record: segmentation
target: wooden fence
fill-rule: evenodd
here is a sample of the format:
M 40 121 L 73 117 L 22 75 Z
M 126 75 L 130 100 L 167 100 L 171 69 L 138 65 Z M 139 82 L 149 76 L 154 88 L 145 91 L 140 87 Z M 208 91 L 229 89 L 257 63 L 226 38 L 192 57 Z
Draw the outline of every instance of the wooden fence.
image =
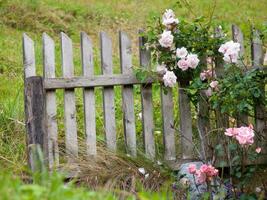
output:
M 133 156 L 137 155 L 136 133 L 134 105 L 133 85 L 139 84 L 141 88 L 143 139 L 145 153 L 148 158 L 153 160 L 156 154 L 155 149 L 153 113 L 152 88 L 153 80 L 147 80 L 143 82 L 138 81 L 132 71 L 132 59 L 131 40 L 124 31 L 119 33 L 120 60 L 121 74 L 113 74 L 112 53 L 112 42 L 109 36 L 104 32 L 100 32 L 101 59 L 102 75 L 94 75 L 93 51 L 92 40 L 82 31 L 81 36 L 81 53 L 83 76 L 79 77 L 74 77 L 73 49 L 71 39 L 64 33 L 60 33 L 62 69 L 62 77 L 55 77 L 55 43 L 45 32 L 42 39 L 43 47 L 43 77 L 36 76 L 34 42 L 29 36 L 23 34 L 23 46 L 25 81 L 25 104 L 27 139 L 30 167 L 34 169 L 33 157 L 31 148 L 32 144 L 40 144 L 44 151 L 47 162 L 50 168 L 59 164 L 57 107 L 55 90 L 64 89 L 64 112 L 65 140 L 66 152 L 73 156 L 68 156 L 68 162 L 74 162 L 74 157 L 78 155 L 78 149 L 75 97 L 75 88 L 83 88 L 84 117 L 87 151 L 88 155 L 97 155 L 96 138 L 95 87 L 103 87 L 103 103 L 106 146 L 111 150 L 115 151 L 117 147 L 116 140 L 116 133 L 114 93 L 114 86 L 120 85 L 122 89 L 122 102 L 125 142 L 127 153 Z M 172 89 L 168 89 L 167 95 L 161 89 L 161 104 L 163 140 L 164 146 L 164 159 L 168 161 L 187 160 L 194 159 L 192 137 L 193 138 L 191 109 L 189 99 L 185 91 L 180 86 L 178 89 L 180 125 L 179 127 L 181 155 L 177 155 L 175 145 L 174 110 Z M 207 135 L 209 131 L 209 112 L 206 100 L 199 100 L 197 125 L 201 143 L 201 153 L 202 159 L 207 159 L 207 148 L 208 144 Z M 254 67 L 262 66 L 263 53 L 261 40 L 258 32 L 254 30 L 251 44 L 252 50 L 252 63 Z M 255 129 L 260 136 L 266 137 L 265 105 L 257 105 L 255 111 Z M 150 68 L 150 52 L 143 48 L 145 41 L 140 36 L 139 40 L 140 52 L 139 60 L 142 67 Z M 243 35 L 238 26 L 233 26 L 233 39 L 241 44 L 241 56 L 244 52 Z M 217 113 L 217 128 L 227 128 L 228 117 Z M 222 72 L 223 64 L 222 60 L 216 60 L 216 71 L 218 76 L 223 76 Z M 238 117 L 238 125 L 247 124 L 249 118 L 241 113 Z

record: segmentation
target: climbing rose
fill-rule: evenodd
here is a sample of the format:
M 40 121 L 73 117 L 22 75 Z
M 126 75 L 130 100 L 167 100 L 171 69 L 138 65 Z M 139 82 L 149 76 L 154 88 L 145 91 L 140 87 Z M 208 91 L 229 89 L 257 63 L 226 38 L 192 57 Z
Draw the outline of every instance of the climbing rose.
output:
M 171 47 L 173 43 L 173 39 L 174 37 L 171 33 L 171 31 L 165 31 L 161 34 L 161 38 L 159 40 L 160 45 L 165 48 L 169 48 Z
M 183 58 L 184 59 L 180 59 L 177 64 L 179 68 L 183 71 L 185 71 L 189 68 L 189 64 L 187 59 Z
M 236 128 L 230 128 L 226 129 L 225 135 L 232 137 L 237 135 L 238 133 L 238 129 Z
M 179 23 L 179 21 L 176 17 L 175 19 L 175 15 L 173 11 L 174 10 L 169 9 L 166 9 L 165 13 L 163 15 L 163 25 L 167 26 L 171 25 L 175 25 Z
M 217 92 L 218 90 L 218 81 L 213 81 L 210 83 L 210 87 L 216 90 Z
M 226 129 L 225 135 L 235 138 L 239 143 L 241 145 L 250 145 L 254 143 L 254 135 L 255 135 L 253 130 L 253 126 L 251 125 L 247 126 L 249 127 L 245 127 L 243 126 L 239 128 L 230 128 Z
M 257 151 L 255 152 L 259 154 L 261 151 L 261 147 L 257 147 L 255 151 Z
M 188 168 L 189 173 L 191 174 L 195 174 L 196 172 L 196 165 L 194 164 L 190 164 Z
M 240 145 L 250 145 L 254 143 L 254 133 L 253 129 L 252 129 L 249 127 L 240 127 L 238 133 L 239 134 L 235 136 Z
M 175 72 L 170 71 L 166 71 L 165 75 L 163 77 L 164 85 L 167 87 L 174 87 L 176 83 L 177 79 L 177 78 L 174 73 Z
M 238 54 L 240 50 L 240 44 L 232 41 L 229 41 L 221 45 L 218 51 L 223 54 L 224 54 L 224 57 L 223 58 L 225 62 L 232 63 L 236 63 L 238 59 Z
M 197 55 L 195 54 L 189 54 L 187 57 L 187 58 L 189 65 L 190 68 L 195 69 L 197 66 L 200 60 L 199 60 Z
M 209 69 L 207 70 L 205 70 L 200 73 L 200 79 L 203 81 L 207 79 L 209 79 L 213 77 L 217 77 L 216 76 L 215 72 Z
M 187 56 L 188 52 L 186 48 L 184 47 L 180 48 L 177 48 L 176 51 L 176 56 L 179 58 L 185 58 Z
M 161 64 L 157 65 L 157 66 L 156 70 L 158 74 L 162 75 L 166 73 L 167 69 L 165 64 Z

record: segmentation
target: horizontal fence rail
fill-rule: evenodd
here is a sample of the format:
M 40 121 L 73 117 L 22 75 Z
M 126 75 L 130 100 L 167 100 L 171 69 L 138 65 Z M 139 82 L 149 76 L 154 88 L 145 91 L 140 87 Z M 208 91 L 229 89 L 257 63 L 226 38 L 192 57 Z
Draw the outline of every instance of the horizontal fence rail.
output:
M 140 85 L 140 92 L 142 119 L 143 149 L 148 159 L 154 160 L 158 157 L 157 153 L 154 133 L 155 129 L 154 114 L 155 107 L 153 103 L 152 85 L 158 82 L 151 78 L 141 81 L 137 79 L 133 72 L 132 65 L 132 45 L 131 40 L 127 34 L 121 31 L 119 35 L 119 49 L 121 74 L 113 74 L 112 40 L 105 31 L 100 33 L 100 47 L 101 75 L 94 75 L 93 45 L 89 36 L 83 31 L 80 36 L 82 76 L 74 76 L 73 49 L 72 40 L 64 33 L 60 33 L 61 53 L 61 65 L 62 77 L 56 77 L 55 52 L 55 44 L 52 38 L 44 32 L 42 40 L 43 46 L 43 77 L 36 76 L 34 41 L 27 35 L 23 34 L 23 51 L 25 86 L 25 116 L 28 138 L 28 147 L 37 143 L 42 147 L 45 153 L 46 161 L 50 169 L 60 165 L 58 137 L 59 127 L 57 118 L 58 103 L 56 97 L 56 90 L 63 89 L 65 146 L 67 154 L 67 163 L 74 163 L 79 151 L 77 134 L 78 130 L 77 126 L 76 95 L 75 88 L 83 88 L 84 129 L 86 140 L 87 156 L 97 156 L 96 98 L 95 93 L 95 87 L 102 87 L 103 112 L 106 146 L 112 151 L 117 151 L 116 114 L 115 95 L 114 86 L 121 86 L 122 105 L 125 148 L 128 154 L 132 156 L 137 156 L 137 139 L 134 103 L 134 85 Z M 167 88 L 167 94 L 161 87 L 160 104 L 164 150 L 162 157 L 169 162 L 179 162 L 183 160 L 193 160 L 198 156 L 203 160 L 210 160 L 211 153 L 207 148 L 212 144 L 208 137 L 211 127 L 209 119 L 211 115 L 204 90 L 198 104 L 196 126 L 200 140 L 200 151 L 195 151 L 193 137 L 193 127 L 194 123 L 192 110 L 188 96 L 184 89 L 184 83 L 178 86 L 178 113 L 180 122 L 178 128 L 175 127 L 174 108 L 174 95 L 172 89 Z M 255 129 L 262 140 L 258 141 L 262 147 L 267 145 L 262 138 L 266 138 L 266 116 L 265 105 L 257 104 L 255 110 Z M 257 68 L 263 65 L 262 60 L 263 56 L 262 43 L 259 37 L 259 32 L 253 29 L 251 46 L 252 52 L 252 67 Z M 139 64 L 145 69 L 151 69 L 151 56 L 149 50 L 144 48 L 145 38 L 139 36 Z M 229 121 L 228 117 L 217 110 L 215 114 L 216 118 L 216 129 L 221 131 L 228 127 Z M 233 40 L 241 44 L 240 57 L 244 56 L 244 40 L 242 32 L 237 26 L 232 25 Z M 249 119 L 247 113 L 239 113 L 237 117 L 237 126 L 248 125 Z M 224 64 L 222 59 L 216 59 L 215 64 L 215 69 L 218 77 L 223 77 L 223 70 Z M 34 169 L 33 154 L 29 148 L 28 152 L 30 167 Z M 215 36 L 222 37 L 220 29 L 216 29 Z M 177 132 L 179 135 L 179 150 L 175 140 Z M 42 99 L 38 99 L 34 93 L 43 95 Z M 202 57 L 201 62 L 206 64 L 206 57 Z M 32 91 L 41 87 L 41 91 Z M 41 105 L 37 110 L 36 105 Z M 38 85 L 33 85 L 38 81 Z
M 46 90 L 57 89 L 64 89 L 94 87 L 102 87 L 111 86 L 124 85 L 145 84 L 150 84 L 155 82 L 152 78 L 148 78 L 148 79 L 142 81 L 138 80 L 134 74 L 128 74 L 130 75 L 124 74 L 115 74 L 113 75 L 105 75 L 89 76 L 83 77 L 63 78 L 45 78 L 44 81 L 44 87 Z

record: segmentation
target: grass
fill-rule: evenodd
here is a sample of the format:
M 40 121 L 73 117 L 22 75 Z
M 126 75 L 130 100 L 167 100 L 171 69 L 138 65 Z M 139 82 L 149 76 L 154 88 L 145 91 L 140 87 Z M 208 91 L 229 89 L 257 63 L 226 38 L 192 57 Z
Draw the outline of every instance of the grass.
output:
M 56 72 L 57 76 L 61 76 L 60 63 L 60 55 L 59 34 L 62 30 L 73 39 L 74 53 L 75 75 L 81 75 L 81 69 L 79 40 L 79 31 L 85 31 L 92 38 L 94 47 L 94 53 L 95 73 L 100 74 L 99 32 L 103 30 L 107 32 L 113 40 L 114 68 L 114 73 L 120 73 L 118 53 L 118 30 L 125 30 L 133 40 L 133 65 L 138 66 L 138 45 L 137 30 L 146 26 L 147 21 L 151 15 L 160 13 L 167 8 L 173 8 L 179 18 L 191 19 L 195 16 L 184 8 L 179 6 L 172 0 L 148 0 L 144 1 L 126 0 L 34 0 L 0 0 L 0 97 L 0 165 L 4 168 L 8 169 L 16 174 L 22 174 L 26 165 L 24 119 L 23 106 L 23 78 L 22 55 L 22 43 L 21 41 L 22 33 L 26 32 L 35 42 L 37 74 L 42 75 L 41 36 L 42 32 L 45 32 L 52 36 L 56 43 Z M 267 11 L 267 5 L 265 0 L 250 1 L 248 0 L 217 0 L 217 4 L 215 12 L 217 21 L 222 21 L 222 25 L 230 29 L 230 24 L 234 23 L 240 26 L 244 32 L 247 40 L 249 33 L 251 23 L 260 28 L 267 22 L 266 9 Z M 159 91 L 155 88 L 153 89 L 155 132 L 158 156 L 162 151 L 161 113 L 159 108 L 160 102 Z M 117 135 L 119 147 L 124 152 L 124 145 L 121 108 L 121 91 L 119 87 L 115 87 L 116 99 L 116 117 Z M 102 109 L 102 89 L 96 89 L 97 137 L 100 142 L 104 140 L 103 112 Z M 142 129 L 140 119 L 138 119 L 138 114 L 141 110 L 140 97 L 140 89 L 135 86 L 135 109 L 137 125 L 138 145 L 140 150 L 142 147 Z M 192 10 L 198 15 L 204 15 L 208 13 L 213 4 L 213 0 L 191 0 Z M 82 90 L 77 90 L 77 111 L 78 135 L 84 139 L 82 105 Z M 58 107 L 58 120 L 60 132 L 60 141 L 64 146 L 63 103 L 61 100 Z M 176 124 L 178 124 L 177 103 L 175 104 Z M 62 99 L 62 91 L 59 91 L 57 95 L 58 100 Z M 175 94 L 177 98 L 176 90 Z

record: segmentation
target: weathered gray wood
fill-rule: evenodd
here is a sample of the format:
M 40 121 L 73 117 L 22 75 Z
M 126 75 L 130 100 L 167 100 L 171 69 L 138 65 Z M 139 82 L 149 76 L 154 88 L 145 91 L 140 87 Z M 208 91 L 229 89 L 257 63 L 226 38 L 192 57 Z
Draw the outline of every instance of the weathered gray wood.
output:
M 179 90 L 178 88 L 179 96 L 179 102 L 180 122 L 180 128 L 181 140 L 182 158 L 185 159 L 191 159 L 193 158 L 193 154 L 192 127 L 192 122 L 190 101 L 188 96 L 185 90 L 183 89 L 186 87 L 187 83 L 179 83 Z
M 34 44 L 33 40 L 28 36 L 24 32 L 23 37 L 23 54 L 24 72 L 24 77 L 26 78 L 37 75 L 36 74 L 35 63 L 35 59 Z
M 116 150 L 116 131 L 115 112 L 114 91 L 114 87 L 112 86 L 108 86 L 110 87 L 104 87 L 103 90 L 103 97 L 104 117 L 105 131 L 106 141 L 107 147 L 112 150 Z M 105 75 L 110 75 L 113 73 L 112 54 L 112 42 L 110 38 L 105 32 L 101 32 L 100 34 L 101 52 L 101 61 L 102 73 Z
M 87 154 L 90 155 L 96 155 L 96 130 L 95 109 L 95 101 L 94 88 L 84 88 L 83 94 L 84 102 L 84 114 L 86 139 L 87 149 Z M 82 60 L 83 74 L 85 77 L 94 75 L 93 55 L 93 51 L 91 39 L 85 34 L 87 33 L 82 32 L 81 35 L 81 50 Z
M 32 171 L 36 171 L 40 170 L 38 162 L 42 162 L 41 160 L 37 159 L 36 152 L 38 144 L 42 149 L 44 145 L 44 136 L 46 131 L 45 128 L 45 93 L 43 87 L 42 77 L 31 76 L 33 77 L 26 78 L 25 81 L 25 120 L 27 135 L 27 150 L 29 166 Z
M 244 41 L 243 34 L 239 27 L 235 25 L 232 25 L 232 37 L 234 42 L 238 42 L 239 43 L 241 48 L 239 54 L 239 64 L 242 65 L 242 60 L 241 60 L 244 56 L 245 51 L 244 48 Z M 242 126 L 246 126 L 248 123 L 248 116 L 244 113 L 239 113 L 237 116 L 237 125 L 238 127 Z
M 266 147 L 267 141 L 267 127 L 266 110 L 264 102 L 265 86 L 264 81 L 262 81 L 262 88 L 263 98 L 262 102 L 255 102 L 255 130 L 257 133 L 259 138 L 258 139 L 257 143 L 262 146 Z M 260 38 L 260 33 L 258 30 L 252 29 L 252 41 L 251 46 L 252 60 L 253 68 L 262 70 L 263 60 L 263 52 L 262 41 Z M 267 150 L 265 147 L 264 150 L 264 154 L 265 152 L 266 154 Z
M 66 149 L 68 161 L 69 163 L 73 163 L 74 161 L 74 157 L 78 157 L 78 147 L 77 132 L 76 117 L 75 96 L 74 89 L 65 89 L 64 94 L 64 115 L 65 119 L 64 121 L 65 125 L 66 143 Z M 61 32 L 61 43 L 62 63 L 62 67 L 63 77 L 67 78 L 71 78 L 74 74 L 73 56 L 72 47 L 72 42 L 70 38 L 65 34 Z
M 143 81 L 137 80 L 136 76 L 133 74 L 115 74 L 113 75 L 104 75 L 90 76 L 84 77 L 62 78 L 46 78 L 44 81 L 44 85 L 45 89 L 49 90 L 54 89 L 65 89 L 78 88 L 99 87 L 105 87 L 104 90 L 107 89 L 111 88 L 112 86 L 121 85 L 145 84 L 149 84 L 154 82 L 153 78 L 149 78 Z
M 217 109 L 215 115 L 216 113 L 216 119 L 217 129 L 222 132 L 227 128 L 229 127 L 229 119 L 225 114 L 221 114 L 219 111 L 219 109 Z M 215 68 L 216 76 L 219 78 L 223 77 L 224 73 L 224 62 L 222 58 L 218 58 L 218 56 L 215 60 Z M 220 28 L 216 28 L 215 31 L 215 37 L 223 37 L 223 33 L 221 29 Z
M 153 160 L 155 157 L 155 151 L 154 132 L 153 113 L 152 92 L 152 84 L 143 84 L 145 85 L 141 85 L 141 92 L 142 112 L 142 119 L 143 135 L 145 150 L 146 155 L 149 159 Z M 145 68 L 150 68 L 150 51 L 146 50 L 144 47 L 145 41 L 144 37 L 139 37 L 139 47 L 140 61 L 140 65 Z
M 252 64 L 254 68 L 262 68 L 263 62 L 263 52 L 262 41 L 260 37 L 260 32 L 258 30 L 252 29 L 252 42 L 251 46 L 252 60 Z
M 197 111 L 198 113 L 197 124 L 199 136 L 201 147 L 201 159 L 207 161 L 208 161 L 209 153 L 208 145 L 209 143 L 208 138 L 207 136 L 210 129 L 210 123 L 208 99 L 204 91 L 200 91 L 200 97 L 198 101 L 198 106 Z M 200 64 L 205 66 L 203 68 L 203 69 L 207 69 L 207 67 L 206 56 L 202 56 L 200 60 Z
M 44 150 L 46 155 L 47 162 L 50 170 L 51 168 L 59 165 L 59 161 L 58 140 L 58 133 L 57 120 L 56 116 L 57 114 L 56 99 L 56 95 L 54 90 L 48 90 L 45 97 L 46 99 L 46 122 L 47 126 L 46 139 L 45 143 L 46 143 Z M 44 77 L 47 78 L 55 78 L 55 47 L 54 42 L 48 35 L 44 33 L 43 36 L 43 63 Z
M 123 117 L 124 127 L 125 140 L 128 153 L 133 156 L 136 156 L 136 137 L 135 124 L 134 105 L 133 86 L 131 85 L 126 85 L 128 86 L 123 86 L 122 91 L 123 113 L 124 113 Z M 121 31 L 120 31 L 119 35 L 120 47 L 120 61 L 122 74 L 132 74 L 132 58 L 131 56 L 132 52 L 131 45 L 131 41 L 127 35 L 127 34 Z
M 168 93 L 164 93 L 162 86 L 161 89 L 161 106 L 162 120 L 163 132 L 164 152 L 164 159 L 167 161 L 172 161 L 176 160 L 176 156 L 175 139 L 174 118 L 173 113 L 174 110 L 173 97 L 172 89 L 170 88 L 166 88 L 167 92 Z

